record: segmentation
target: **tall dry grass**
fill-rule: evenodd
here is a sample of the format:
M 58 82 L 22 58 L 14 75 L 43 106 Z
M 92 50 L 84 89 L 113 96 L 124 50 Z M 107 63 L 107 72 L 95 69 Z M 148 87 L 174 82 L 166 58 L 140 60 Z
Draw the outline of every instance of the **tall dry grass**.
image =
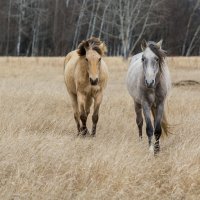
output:
M 191 86 L 177 87 L 172 88 L 171 96 L 167 104 L 168 116 L 170 123 L 176 125 L 173 130 L 174 134 L 161 140 L 161 153 L 155 158 L 148 150 L 146 135 L 141 143 L 139 142 L 132 100 L 127 92 L 124 82 L 128 63 L 119 58 L 106 58 L 110 71 L 110 78 L 100 111 L 100 118 L 95 138 L 84 138 L 76 136 L 76 127 L 69 98 L 67 94 L 63 80 L 63 58 L 0 58 L 0 163 L 0 199 L 87 199 L 172 199 L 176 200 L 189 199 L 200 199 L 200 91 L 200 87 L 195 85 Z M 200 81 L 200 58 L 169 58 L 170 67 L 173 83 L 184 79 Z M 87 126 L 91 128 L 91 115 Z

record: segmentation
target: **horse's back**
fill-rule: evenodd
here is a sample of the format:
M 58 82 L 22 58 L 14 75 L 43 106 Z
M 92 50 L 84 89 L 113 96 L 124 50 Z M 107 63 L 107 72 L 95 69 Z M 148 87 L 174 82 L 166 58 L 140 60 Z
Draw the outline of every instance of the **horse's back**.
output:
M 65 58 L 64 67 L 64 76 L 66 85 L 69 92 L 70 93 L 76 93 L 76 89 L 75 82 L 74 77 L 75 79 L 74 75 L 75 69 L 79 59 L 80 58 L 76 50 L 75 51 L 71 51 L 70 54 L 69 52 Z
M 109 74 L 107 65 L 103 59 L 102 58 L 101 63 L 100 78 L 101 87 L 104 89 L 106 87 L 108 79 Z
M 134 64 L 139 61 L 141 61 L 142 56 L 142 52 L 140 53 L 139 53 L 135 55 L 131 58 L 131 61 L 129 66 L 133 66 L 131 65 Z
M 127 75 L 126 81 L 127 87 L 129 93 L 134 99 L 138 98 L 139 93 L 139 89 L 140 79 L 142 72 L 142 64 L 141 60 L 142 56 L 142 53 L 140 53 L 133 56 L 129 65 Z
M 162 71 L 162 80 L 161 78 L 162 83 L 165 87 L 167 95 L 169 95 L 171 88 L 171 79 L 168 66 L 166 59 L 163 64 Z
M 74 67 L 74 66 L 77 62 L 79 58 L 79 56 L 76 50 L 70 52 L 66 55 L 64 63 L 66 69 L 67 66 L 68 67 Z

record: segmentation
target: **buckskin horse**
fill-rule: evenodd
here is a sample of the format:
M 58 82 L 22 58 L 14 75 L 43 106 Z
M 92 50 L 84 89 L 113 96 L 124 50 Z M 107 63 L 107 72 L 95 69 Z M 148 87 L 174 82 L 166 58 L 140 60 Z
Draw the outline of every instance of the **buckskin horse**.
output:
M 106 87 L 108 78 L 108 71 L 107 66 L 102 57 L 106 51 L 106 45 L 97 38 L 93 37 L 89 39 L 82 41 L 79 45 L 77 49 L 67 54 L 66 59 L 65 57 L 64 77 L 67 89 L 70 96 L 74 112 L 74 117 L 77 125 L 78 133 L 84 135 L 89 134 L 86 123 L 87 122 L 87 118 L 90 112 L 90 108 L 94 100 L 94 111 L 92 117 L 93 122 L 91 135 L 94 136 L 96 132 L 97 123 L 99 118 L 99 111 L 100 105 L 102 101 L 103 96 L 103 92 Z

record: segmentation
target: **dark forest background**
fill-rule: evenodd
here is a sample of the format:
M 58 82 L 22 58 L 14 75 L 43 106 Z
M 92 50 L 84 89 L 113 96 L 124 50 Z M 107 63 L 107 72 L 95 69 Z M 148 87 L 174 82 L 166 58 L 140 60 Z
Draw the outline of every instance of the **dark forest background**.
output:
M 200 0 L 0 0 L 0 55 L 5 56 L 62 56 L 71 50 L 76 48 L 80 41 L 91 36 L 100 37 L 108 46 L 108 55 L 121 55 L 125 57 L 140 51 L 140 43 L 142 39 L 158 41 L 162 38 L 164 41 L 164 46 L 170 55 L 195 56 L 200 55 Z

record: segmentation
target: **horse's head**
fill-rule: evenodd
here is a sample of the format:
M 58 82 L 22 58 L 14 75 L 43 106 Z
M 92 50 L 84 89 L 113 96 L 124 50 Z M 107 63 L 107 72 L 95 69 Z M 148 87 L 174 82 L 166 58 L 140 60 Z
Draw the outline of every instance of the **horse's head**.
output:
M 157 43 L 153 42 L 146 42 L 144 39 L 141 44 L 142 52 L 143 50 L 142 60 L 144 75 L 144 80 L 146 87 L 150 88 L 154 88 L 156 85 L 156 78 L 160 71 L 161 70 L 164 59 L 165 55 L 166 57 L 166 52 L 161 48 L 162 42 L 162 40 Z
M 78 49 L 78 54 L 84 58 L 84 61 L 87 67 L 88 75 L 89 73 L 89 78 L 91 85 L 97 85 L 99 80 L 99 74 L 101 63 L 101 58 L 104 54 L 106 50 L 106 45 L 101 41 L 97 38 L 93 37 L 89 39 L 80 43 Z

